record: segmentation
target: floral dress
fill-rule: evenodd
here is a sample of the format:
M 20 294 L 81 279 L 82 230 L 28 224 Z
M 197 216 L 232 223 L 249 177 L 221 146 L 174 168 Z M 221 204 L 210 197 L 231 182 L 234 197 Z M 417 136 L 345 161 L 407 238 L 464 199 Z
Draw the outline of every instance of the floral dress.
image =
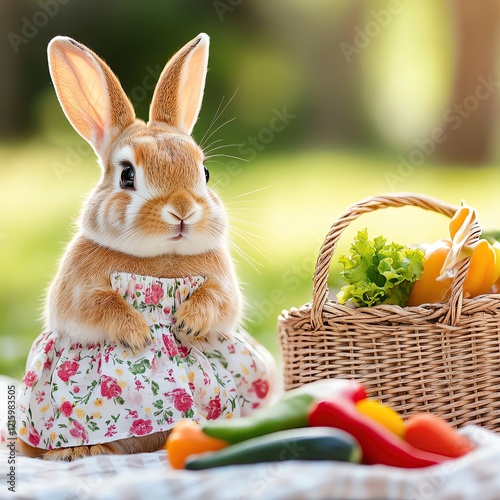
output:
M 162 279 L 119 272 L 111 275 L 112 287 L 133 307 L 143 315 L 150 327 L 153 344 L 137 355 L 110 340 L 97 343 L 74 343 L 55 332 L 43 332 L 34 342 L 28 357 L 26 374 L 19 389 L 17 428 L 18 437 L 33 446 L 46 449 L 103 443 L 133 436 L 141 436 L 170 429 L 181 417 L 197 421 L 244 416 L 259 406 L 267 403 L 273 392 L 274 361 L 268 352 L 242 331 L 205 340 L 181 341 L 171 332 L 172 318 L 180 304 L 201 286 L 206 279 L 201 276 Z

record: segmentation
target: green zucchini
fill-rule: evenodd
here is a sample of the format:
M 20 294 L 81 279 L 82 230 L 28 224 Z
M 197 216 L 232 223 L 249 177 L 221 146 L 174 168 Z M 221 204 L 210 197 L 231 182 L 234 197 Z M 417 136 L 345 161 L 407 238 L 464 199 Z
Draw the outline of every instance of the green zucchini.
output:
M 308 426 L 308 417 L 315 400 L 315 396 L 304 391 L 294 390 L 272 405 L 258 409 L 250 415 L 240 418 L 211 420 L 203 424 L 203 432 L 208 436 L 223 440 L 233 444 L 266 434 L 284 430 Z
M 185 468 L 191 470 L 198 470 L 229 465 L 296 460 L 332 460 L 359 463 L 361 459 L 361 449 L 357 441 L 349 434 L 339 429 L 327 427 L 307 427 L 280 431 L 249 439 L 232 445 L 219 451 L 193 455 L 186 460 Z

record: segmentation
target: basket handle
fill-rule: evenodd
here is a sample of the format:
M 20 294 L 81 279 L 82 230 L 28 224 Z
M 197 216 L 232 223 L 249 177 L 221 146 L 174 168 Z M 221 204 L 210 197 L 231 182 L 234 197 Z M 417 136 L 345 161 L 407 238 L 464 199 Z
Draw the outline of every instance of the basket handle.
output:
M 342 233 L 349 224 L 363 214 L 382 209 L 392 207 L 397 208 L 405 206 L 413 206 L 439 213 L 452 218 L 459 207 L 451 205 L 431 197 L 409 193 L 395 193 L 367 198 L 349 207 L 333 224 L 322 245 L 316 264 L 313 280 L 313 295 L 311 307 L 311 325 L 314 331 L 323 326 L 322 312 L 328 297 L 328 279 L 332 256 Z M 471 258 L 466 258 L 462 262 L 452 283 L 452 289 L 447 314 L 442 323 L 455 325 L 461 314 L 463 295 L 463 285 Z M 478 241 L 481 233 L 481 227 L 476 220 L 470 231 L 466 244 L 472 244 Z

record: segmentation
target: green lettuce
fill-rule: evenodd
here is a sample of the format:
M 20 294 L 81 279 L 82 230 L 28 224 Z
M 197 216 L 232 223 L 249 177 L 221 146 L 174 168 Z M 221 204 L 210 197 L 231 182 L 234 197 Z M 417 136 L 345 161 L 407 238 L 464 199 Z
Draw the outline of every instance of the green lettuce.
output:
M 370 241 L 366 228 L 359 231 L 351 246 L 350 255 L 340 257 L 339 261 L 345 268 L 340 274 L 348 284 L 342 287 L 336 298 L 341 305 L 349 301 L 359 306 L 372 306 L 380 304 L 394 304 L 404 307 L 407 302 L 414 282 L 419 279 L 423 271 L 424 253 L 421 249 L 413 249 L 394 243 L 386 244 L 386 238 L 379 236 Z

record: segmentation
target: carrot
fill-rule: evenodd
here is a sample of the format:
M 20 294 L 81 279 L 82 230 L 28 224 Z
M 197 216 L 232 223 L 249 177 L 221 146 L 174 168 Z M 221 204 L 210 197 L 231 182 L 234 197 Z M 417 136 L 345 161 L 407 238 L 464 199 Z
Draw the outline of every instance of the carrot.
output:
M 424 451 L 435 453 L 453 458 L 457 458 L 466 454 L 472 450 L 473 446 L 467 438 L 459 434 L 454 428 L 441 418 L 428 413 L 418 413 L 408 418 L 405 424 L 406 429 L 405 436 L 406 441 L 413 446 Z
M 219 439 L 211 437 L 205 434 L 201 426 L 195 422 L 187 419 L 183 419 L 176 423 L 167 439 L 165 446 L 171 466 L 175 469 L 182 469 L 188 456 L 195 454 L 211 451 L 216 451 L 227 447 L 229 443 Z

